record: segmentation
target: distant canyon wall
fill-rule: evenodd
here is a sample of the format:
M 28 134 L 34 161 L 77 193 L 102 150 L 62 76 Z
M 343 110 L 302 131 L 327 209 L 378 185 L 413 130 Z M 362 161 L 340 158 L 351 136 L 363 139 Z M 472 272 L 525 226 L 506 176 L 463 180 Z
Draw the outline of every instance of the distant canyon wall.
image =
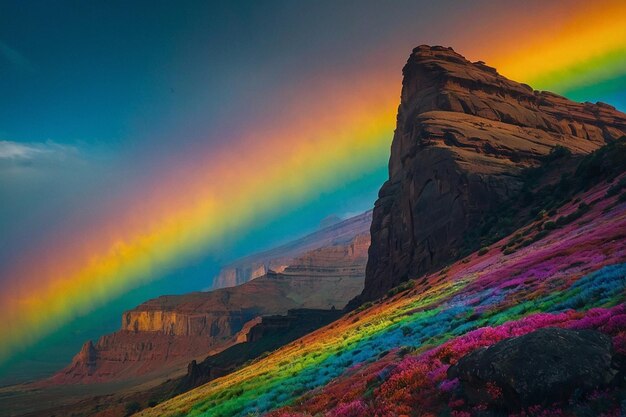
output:
M 354 269 L 364 269 L 367 259 L 367 250 L 369 246 L 369 231 L 372 219 L 372 211 L 370 210 L 362 214 L 330 225 L 305 237 L 271 250 L 243 258 L 224 267 L 214 281 L 214 288 L 232 287 L 262 276 L 272 271 L 282 273 L 288 268 L 296 271 L 302 262 L 317 266 L 331 272 L 347 267 L 350 262 Z M 329 252 L 336 252 L 341 256 L 333 256 Z
M 362 291 L 369 244 L 371 212 L 334 224 L 306 237 L 267 252 L 240 260 L 229 270 L 252 271 L 244 277 L 246 282 L 236 286 L 228 286 L 229 272 L 222 273 L 220 280 L 226 287 L 212 291 L 160 297 L 150 300 L 123 314 L 120 331 L 102 337 L 95 343 L 87 341 L 68 367 L 53 376 L 50 381 L 57 384 L 97 382 L 138 377 L 142 375 L 179 368 L 194 359 L 199 359 L 247 339 L 247 333 L 263 316 L 285 314 L 292 309 L 342 309 L 348 301 Z M 278 270 L 255 265 L 259 260 Z

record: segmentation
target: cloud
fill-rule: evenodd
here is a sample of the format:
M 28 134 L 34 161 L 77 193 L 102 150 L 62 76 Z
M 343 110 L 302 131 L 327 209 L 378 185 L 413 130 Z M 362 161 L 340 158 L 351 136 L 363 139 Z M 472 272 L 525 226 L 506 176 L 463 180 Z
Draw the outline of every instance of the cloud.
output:
M 86 164 L 81 152 L 73 146 L 63 145 L 50 141 L 24 143 L 4 140 L 0 140 L 0 183 L 5 185 L 9 182 L 14 182 L 23 179 L 34 179 L 33 175 L 43 178 L 64 172 L 74 172 Z
M 58 144 L 51 141 L 36 143 L 23 143 L 10 141 L 0 140 L 0 160 L 23 161 L 46 160 L 57 160 L 64 159 L 70 156 L 76 155 L 77 151 L 74 147 Z
M 16 67 L 20 69 L 25 70 L 31 73 L 35 73 L 35 69 L 31 62 L 23 55 L 18 51 L 13 48 L 9 47 L 5 42 L 0 41 L 0 56 L 4 57 L 8 61 Z

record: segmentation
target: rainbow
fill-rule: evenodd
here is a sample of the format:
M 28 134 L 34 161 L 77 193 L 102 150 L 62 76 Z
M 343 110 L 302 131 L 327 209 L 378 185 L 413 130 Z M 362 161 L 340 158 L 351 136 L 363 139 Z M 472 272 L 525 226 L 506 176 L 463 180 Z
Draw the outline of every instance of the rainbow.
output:
M 69 250 L 56 252 L 49 264 L 27 265 L 12 273 L 16 278 L 12 291 L 1 294 L 0 313 L 9 318 L 0 325 L 4 336 L 0 349 L 0 358 L 6 358 L 18 346 L 35 342 L 38 337 L 54 329 L 77 313 L 85 312 L 109 298 L 160 275 L 170 266 L 205 251 L 229 234 L 249 227 L 252 222 L 317 197 L 322 192 L 335 189 L 338 177 L 347 182 L 356 179 L 371 166 L 379 166 L 387 152 L 389 137 L 395 119 L 394 94 L 368 90 L 358 96 L 359 102 L 339 104 L 331 116 L 322 114 L 319 108 L 305 108 L 306 118 L 301 117 L 277 127 L 260 125 L 259 133 L 240 138 L 237 144 L 206 159 L 194 162 L 192 180 L 182 182 L 175 175 L 159 183 L 166 190 L 178 189 L 179 193 L 174 200 L 168 193 L 148 200 L 163 202 L 157 206 L 159 215 L 137 230 L 128 230 L 145 208 L 139 204 L 128 211 L 129 220 L 118 219 L 126 225 L 119 233 L 124 237 L 111 240 L 109 230 L 76 244 Z M 376 103 L 375 108 L 368 108 L 368 103 Z M 388 110 L 382 113 L 379 106 Z M 340 112 L 338 108 L 351 109 Z M 38 291 L 31 291 L 35 284 Z
M 506 46 L 496 47 L 500 55 L 483 58 L 498 69 L 500 73 L 512 79 L 525 82 L 537 89 L 549 90 L 570 96 L 576 92 L 574 99 L 581 99 L 601 93 L 611 93 L 622 92 L 626 90 L 623 78 L 626 74 L 626 3 L 619 1 L 608 1 L 600 3 L 589 4 L 571 12 L 572 16 L 561 25 L 551 23 L 557 29 L 548 31 L 526 33 L 513 47 L 507 42 Z M 511 47 L 511 52 L 503 51 Z
M 399 94 L 399 77 L 391 79 L 386 71 L 373 67 L 367 70 L 360 68 L 316 85 L 309 85 L 305 94 L 298 90 L 285 92 L 285 111 L 279 122 L 272 120 L 234 135 L 228 146 L 186 159 L 136 192 L 135 198 L 119 203 L 125 214 L 109 218 L 85 232 L 71 236 L 62 242 L 51 242 L 36 253 L 28 254 L 8 268 L 8 277 L 0 291 L 0 314 L 3 318 L 0 328 L 0 363 L 57 329 L 77 314 L 89 312 L 114 297 L 163 275 L 165 271 L 215 247 L 225 236 L 245 229 L 255 222 L 272 219 L 354 179 L 377 167 L 386 165 Z M 480 56 L 507 76 L 543 89 L 550 89 L 564 94 L 595 90 L 607 95 L 623 91 L 626 72 L 626 3 L 619 1 L 609 1 L 575 10 L 559 30 L 533 34 L 514 46 L 476 38 L 471 41 L 482 48 L 469 51 L 472 56 Z

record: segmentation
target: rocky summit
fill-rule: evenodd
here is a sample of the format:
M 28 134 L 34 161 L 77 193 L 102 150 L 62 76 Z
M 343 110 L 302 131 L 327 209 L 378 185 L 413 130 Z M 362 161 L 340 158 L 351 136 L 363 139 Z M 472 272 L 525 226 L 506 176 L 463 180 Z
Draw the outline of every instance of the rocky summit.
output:
M 471 62 L 451 49 L 437 46 L 420 46 L 414 49 L 404 68 L 401 98 L 389 164 L 389 179 L 382 187 L 375 205 L 371 230 L 371 244 L 366 273 L 365 287 L 360 301 L 374 300 L 401 282 L 424 274 L 444 265 L 459 256 L 465 233 L 476 225 L 489 212 L 520 191 L 522 184 L 521 174 L 524 168 L 537 165 L 542 157 L 559 144 L 575 154 L 586 154 L 626 134 L 626 115 L 605 104 L 577 103 L 552 93 L 535 91 L 529 86 L 509 80 L 482 62 Z

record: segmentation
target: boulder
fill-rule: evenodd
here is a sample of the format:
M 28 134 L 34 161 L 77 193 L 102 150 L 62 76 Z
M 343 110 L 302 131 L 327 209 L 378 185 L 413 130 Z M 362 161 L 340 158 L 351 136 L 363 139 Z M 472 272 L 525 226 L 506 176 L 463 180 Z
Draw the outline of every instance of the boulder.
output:
M 537 404 L 547 405 L 567 401 L 575 394 L 580 395 L 601 388 L 609 386 L 617 382 L 621 359 L 613 350 L 611 338 L 597 331 L 589 330 L 571 330 L 556 328 L 545 328 L 517 337 L 504 340 L 490 347 L 477 350 L 461 358 L 456 365 L 449 368 L 447 377 L 459 379 L 462 392 L 470 404 L 486 404 L 494 408 L 511 411 Z

